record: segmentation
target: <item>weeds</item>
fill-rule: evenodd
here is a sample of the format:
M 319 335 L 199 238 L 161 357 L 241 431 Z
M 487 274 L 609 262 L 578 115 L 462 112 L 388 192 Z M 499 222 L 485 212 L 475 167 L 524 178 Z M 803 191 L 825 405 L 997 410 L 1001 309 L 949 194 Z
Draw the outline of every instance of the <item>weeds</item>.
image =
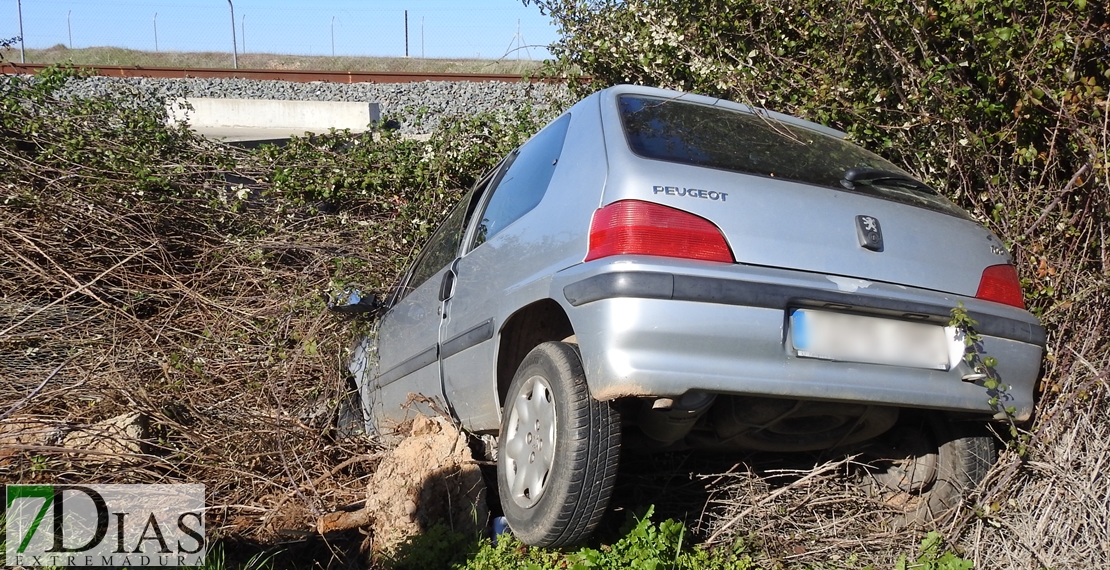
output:
M 525 546 L 510 535 L 501 535 L 495 544 L 484 538 L 477 539 L 461 536 L 441 526 L 434 527 L 423 535 L 414 538 L 392 558 L 384 562 L 385 567 L 394 570 L 414 568 L 454 568 L 460 570 L 499 570 L 507 568 L 534 570 L 553 568 L 572 570 L 600 569 L 673 570 L 755 570 L 756 566 L 748 556 L 734 549 L 721 548 L 711 549 L 695 545 L 682 523 L 670 519 L 657 523 L 651 521 L 653 508 L 649 507 L 643 516 L 630 518 L 619 539 L 610 544 L 561 550 Z
M 525 546 L 510 535 L 501 535 L 494 545 L 489 539 L 466 537 L 452 532 L 443 526 L 434 527 L 424 534 L 413 539 L 394 557 L 383 561 L 385 567 L 391 570 L 414 568 L 453 568 L 459 570 L 499 570 L 509 568 L 531 570 L 554 568 L 570 570 L 624 570 L 758 570 L 779 565 L 763 566 L 747 553 L 743 543 L 711 548 L 696 544 L 682 523 L 669 519 L 657 523 L 652 521 L 653 508 L 649 507 L 642 516 L 630 516 L 619 538 L 612 543 L 561 550 Z M 920 546 L 918 555 L 912 561 L 906 556 L 900 557 L 895 568 L 899 570 L 971 570 L 972 563 L 949 550 L 938 533 L 929 533 Z M 820 568 L 844 568 L 838 564 L 831 563 Z

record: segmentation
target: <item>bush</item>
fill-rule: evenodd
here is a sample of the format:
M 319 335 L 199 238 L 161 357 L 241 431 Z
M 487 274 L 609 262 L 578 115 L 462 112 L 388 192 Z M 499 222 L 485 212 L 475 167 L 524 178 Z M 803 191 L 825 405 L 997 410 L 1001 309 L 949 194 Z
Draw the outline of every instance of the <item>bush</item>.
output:
M 926 4 L 894 0 L 825 2 L 816 0 L 707 0 L 676 2 L 660 0 L 536 0 L 555 17 L 563 37 L 551 49 L 559 57 L 555 71 L 578 78 L 569 84 L 581 93 L 617 83 L 647 84 L 723 97 L 792 114 L 844 130 L 852 138 L 910 170 L 964 206 L 1008 240 L 1021 267 L 1031 308 L 1058 325 L 1052 310 L 1100 299 L 1089 279 L 1106 274 L 1110 261 L 1102 245 L 1107 228 L 1110 173 L 1107 124 L 1107 90 L 1110 85 L 1110 39 L 1107 6 L 1072 0 L 990 2 L 943 0 Z
M 1069 504 L 1066 518 L 1044 498 L 1071 494 L 1080 480 L 1097 480 L 1108 428 L 1110 349 L 1103 339 L 1110 335 L 1110 154 L 1110 3 L 1084 0 L 937 0 L 928 2 L 840 0 L 530 0 L 552 14 L 562 34 L 551 50 L 558 58 L 547 71 L 568 77 L 578 94 L 618 83 L 645 84 L 718 96 L 803 117 L 845 131 L 854 140 L 905 167 L 964 207 L 1006 241 L 1018 266 L 1028 306 L 1047 326 L 1049 338 L 1037 416 L 1026 428 L 1032 442 L 1028 459 L 1007 453 L 986 484 L 975 531 L 994 537 L 974 542 L 984 560 L 1010 560 L 1014 567 L 1086 565 L 1110 539 L 1110 531 L 1096 522 L 1105 518 L 1108 491 L 1093 489 Z M 1065 461 L 1068 469 L 1039 469 Z M 1082 448 L 1064 442 L 1087 442 Z

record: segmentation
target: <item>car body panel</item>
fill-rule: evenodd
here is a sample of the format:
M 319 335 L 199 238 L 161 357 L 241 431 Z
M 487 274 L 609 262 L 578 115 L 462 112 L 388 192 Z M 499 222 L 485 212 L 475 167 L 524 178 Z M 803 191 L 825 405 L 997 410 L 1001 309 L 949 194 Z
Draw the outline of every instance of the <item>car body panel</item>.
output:
M 448 268 L 444 268 L 403 298 L 382 316 L 378 327 L 377 346 L 378 363 L 372 383 L 362 382 L 380 393 L 374 413 L 377 425 L 382 428 L 402 422 L 409 417 L 411 411 L 428 411 L 427 403 L 415 402 L 416 410 L 411 410 L 403 404 L 409 400 L 408 393 L 419 394 L 443 407 L 444 395 L 442 391 L 438 358 L 439 322 L 443 304 L 438 298 L 439 285 Z

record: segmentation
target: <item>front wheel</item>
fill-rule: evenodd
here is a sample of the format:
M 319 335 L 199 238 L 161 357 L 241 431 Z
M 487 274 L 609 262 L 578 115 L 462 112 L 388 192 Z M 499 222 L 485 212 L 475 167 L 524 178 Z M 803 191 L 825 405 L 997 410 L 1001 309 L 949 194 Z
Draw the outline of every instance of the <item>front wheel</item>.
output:
M 972 422 L 955 422 L 941 415 L 905 421 L 878 438 L 866 454 L 873 459 L 867 465 L 865 479 L 867 489 L 895 511 L 893 527 L 903 527 L 933 522 L 949 515 L 964 502 L 968 495 L 985 477 L 997 458 L 996 442 L 983 424 Z
M 497 473 L 501 502 L 509 527 L 518 539 L 529 545 L 551 547 L 574 545 L 587 539 L 597 526 L 608 505 L 617 473 L 620 441 L 620 420 L 618 412 L 610 403 L 597 401 L 590 395 L 577 347 L 563 342 L 546 342 L 532 349 L 518 369 L 506 394 L 499 445 Z

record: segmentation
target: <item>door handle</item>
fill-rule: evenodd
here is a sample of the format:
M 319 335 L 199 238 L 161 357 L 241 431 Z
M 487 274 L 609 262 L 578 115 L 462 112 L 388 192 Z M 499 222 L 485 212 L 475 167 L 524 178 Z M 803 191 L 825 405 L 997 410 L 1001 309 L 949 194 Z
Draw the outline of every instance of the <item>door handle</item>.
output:
M 453 291 L 457 274 L 460 258 L 455 258 L 445 273 L 440 288 L 438 300 L 442 302 L 450 299 L 453 295 Z
M 455 272 L 450 268 L 444 275 L 439 292 L 439 301 L 445 301 L 452 296 L 455 280 Z

